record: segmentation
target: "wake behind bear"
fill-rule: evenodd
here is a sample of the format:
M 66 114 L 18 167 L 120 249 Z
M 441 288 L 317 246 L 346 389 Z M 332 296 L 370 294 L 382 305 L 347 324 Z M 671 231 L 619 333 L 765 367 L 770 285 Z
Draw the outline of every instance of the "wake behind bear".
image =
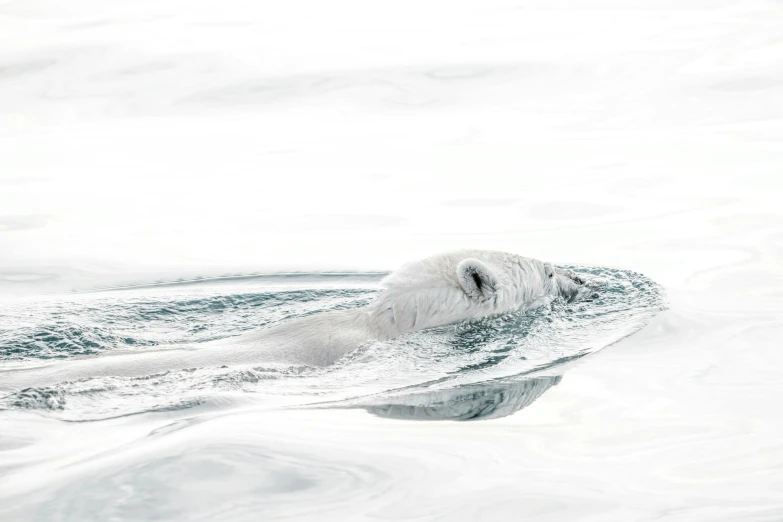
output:
M 243 336 L 213 343 L 209 347 L 160 349 L 153 351 L 103 355 L 99 357 L 78 359 L 20 370 L 0 373 L 0 390 L 49 385 L 68 380 L 104 376 L 136 376 L 177 369 L 211 366 L 277 363 L 327 366 L 366 342 L 390 339 L 409 332 L 516 311 L 534 308 L 560 296 L 569 301 L 578 297 L 586 282 L 568 270 L 555 268 L 552 264 L 508 253 L 479 250 L 462 250 L 434 256 L 409 263 L 387 276 L 382 282 L 383 291 L 368 305 L 361 308 L 327 312 L 297 319 Z

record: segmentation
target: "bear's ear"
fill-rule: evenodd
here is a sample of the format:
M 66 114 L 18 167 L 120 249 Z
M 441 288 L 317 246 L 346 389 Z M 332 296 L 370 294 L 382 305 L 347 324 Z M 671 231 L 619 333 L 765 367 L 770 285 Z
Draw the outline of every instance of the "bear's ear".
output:
M 497 285 L 497 278 L 490 268 L 479 260 L 469 258 L 461 261 L 457 267 L 457 276 L 459 283 L 468 296 L 475 299 L 486 299 L 495 294 Z

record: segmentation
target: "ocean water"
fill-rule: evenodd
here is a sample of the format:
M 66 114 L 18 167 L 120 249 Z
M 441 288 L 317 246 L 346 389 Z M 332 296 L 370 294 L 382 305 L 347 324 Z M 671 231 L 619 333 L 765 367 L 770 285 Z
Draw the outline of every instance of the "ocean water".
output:
M 783 519 L 783 350 L 783 206 L 783 47 L 780 2 L 609 0 L 366 3 L 352 0 L 264 2 L 12 0 L 0 2 L 0 521 L 295 520 L 778 521 Z M 362 345 L 329 367 L 267 362 L 253 335 L 299 316 L 367 304 L 379 290 L 380 277 L 406 261 L 457 248 L 497 249 L 569 266 L 600 282 L 590 298 Z M 221 356 L 194 365 L 206 351 Z

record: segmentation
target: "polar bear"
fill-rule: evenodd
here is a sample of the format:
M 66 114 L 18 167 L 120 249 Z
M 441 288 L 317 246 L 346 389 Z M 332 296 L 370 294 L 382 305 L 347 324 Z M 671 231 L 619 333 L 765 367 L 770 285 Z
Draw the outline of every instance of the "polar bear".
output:
M 296 320 L 249 336 L 243 340 L 267 344 L 264 352 L 275 360 L 321 366 L 328 365 L 363 343 L 374 340 L 386 340 L 414 331 L 536 307 L 558 296 L 572 302 L 579 294 L 586 282 L 571 271 L 555 268 L 552 264 L 510 253 L 480 250 L 460 250 L 430 257 L 406 264 L 383 279 L 381 293 L 365 308 L 329 312 Z
M 535 307 L 557 297 L 573 301 L 586 283 L 571 271 L 555 268 L 552 264 L 508 253 L 479 250 L 459 250 L 408 263 L 382 280 L 382 290 L 370 304 L 361 308 L 326 312 L 292 320 L 257 332 L 215 342 L 207 347 L 191 348 L 175 347 L 137 353 L 112 353 L 90 358 L 49 363 L 19 372 L 0 372 L 0 390 L 44 385 L 90 377 L 109 376 L 131 377 L 169 370 L 220 365 L 236 366 L 274 363 L 328 366 L 364 343 L 391 339 L 409 332 Z

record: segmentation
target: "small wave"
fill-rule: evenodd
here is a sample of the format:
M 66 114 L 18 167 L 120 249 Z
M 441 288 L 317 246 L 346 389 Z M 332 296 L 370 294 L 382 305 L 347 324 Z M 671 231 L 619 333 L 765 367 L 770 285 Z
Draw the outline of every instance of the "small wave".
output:
M 3 401 L 9 406 L 15 408 L 28 409 L 60 410 L 64 409 L 66 402 L 66 393 L 64 389 L 57 387 L 52 388 L 40 388 L 42 389 L 30 388 L 24 389 L 8 397 Z
M 376 291 L 365 289 L 309 289 L 269 292 L 243 292 L 225 295 L 218 294 L 194 297 L 168 294 L 157 289 L 152 296 L 143 291 L 114 292 L 109 297 L 97 293 L 34 303 L 34 307 L 18 306 L 0 310 L 0 324 L 11 325 L 0 329 L 0 360 L 59 359 L 95 354 L 120 349 L 142 349 L 156 346 L 207 342 L 237 335 L 296 317 L 308 315 L 322 311 L 360 306 L 370 301 Z

